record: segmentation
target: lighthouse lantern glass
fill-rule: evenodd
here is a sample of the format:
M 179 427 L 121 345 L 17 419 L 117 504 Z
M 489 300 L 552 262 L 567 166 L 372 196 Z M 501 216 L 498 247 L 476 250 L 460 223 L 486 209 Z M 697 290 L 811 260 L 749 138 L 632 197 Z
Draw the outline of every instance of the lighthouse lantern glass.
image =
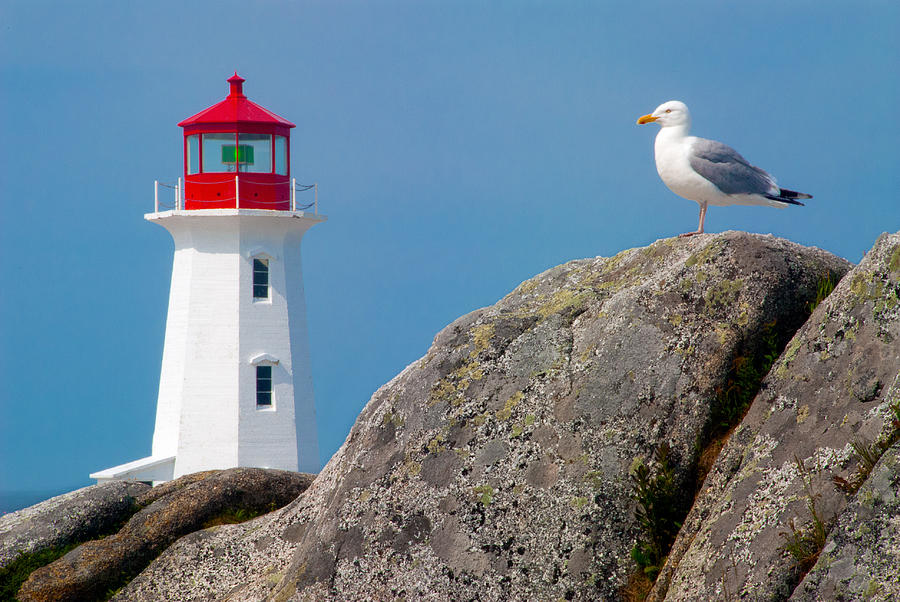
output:
M 225 134 L 203 134 L 202 139 L 202 170 L 204 173 L 227 172 L 234 172 L 236 167 L 234 162 L 227 163 L 223 162 L 228 154 L 223 147 L 230 146 L 232 150 L 230 154 L 234 156 L 234 148 L 236 141 L 236 136 L 232 133 Z
M 187 173 L 190 175 L 199 173 L 200 169 L 199 161 L 200 161 L 200 135 L 192 135 L 187 137 Z
M 239 144 L 239 149 L 244 152 L 239 152 L 239 172 L 272 173 L 272 139 L 271 135 L 258 134 L 238 134 Z
M 281 175 L 288 175 L 287 166 L 287 137 L 275 135 L 274 140 L 275 162 L 275 173 Z

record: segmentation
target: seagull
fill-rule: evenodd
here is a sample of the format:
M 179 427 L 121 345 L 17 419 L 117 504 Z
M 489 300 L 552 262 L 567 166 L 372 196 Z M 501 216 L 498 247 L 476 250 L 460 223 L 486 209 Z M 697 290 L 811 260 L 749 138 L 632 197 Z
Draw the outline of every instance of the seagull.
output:
M 691 123 L 688 107 L 682 101 L 672 100 L 662 104 L 652 113 L 638 118 L 637 125 L 655 122 L 662 126 L 655 140 L 655 159 L 658 175 L 673 193 L 700 204 L 699 225 L 697 231 L 679 235 L 683 237 L 703 233 L 705 217 L 708 205 L 761 205 L 782 208 L 792 205 L 804 205 L 796 199 L 810 199 L 811 195 L 781 188 L 770 174 L 752 165 L 733 149 L 719 142 L 688 135 Z

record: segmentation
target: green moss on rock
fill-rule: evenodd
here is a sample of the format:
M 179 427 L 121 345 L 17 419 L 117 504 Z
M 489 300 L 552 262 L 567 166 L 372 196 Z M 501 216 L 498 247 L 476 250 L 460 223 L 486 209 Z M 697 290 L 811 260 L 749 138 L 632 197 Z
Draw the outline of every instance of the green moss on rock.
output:
M 685 263 L 686 267 L 691 267 L 704 264 L 710 262 L 714 257 L 718 255 L 722 247 L 722 243 L 721 240 L 716 240 L 699 251 L 689 256 Z
M 473 488 L 473 492 L 476 497 L 478 502 L 484 506 L 489 506 L 492 502 L 495 491 L 492 486 L 485 484 Z
M 890 257 L 889 264 L 889 271 L 894 272 L 900 271 L 900 244 L 894 247 Z
M 713 310 L 719 308 L 728 306 L 735 303 L 744 285 L 743 279 L 737 279 L 735 280 L 722 280 L 709 288 L 704 295 L 707 310 Z

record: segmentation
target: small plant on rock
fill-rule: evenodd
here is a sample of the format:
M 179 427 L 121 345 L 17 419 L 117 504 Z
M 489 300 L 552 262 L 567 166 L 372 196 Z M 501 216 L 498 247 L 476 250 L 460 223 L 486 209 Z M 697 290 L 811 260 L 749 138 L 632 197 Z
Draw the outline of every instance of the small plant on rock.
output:
M 857 438 L 855 438 L 851 441 L 851 445 L 859 462 L 859 472 L 864 474 L 864 478 L 868 476 L 874 468 L 878 461 L 883 451 L 877 444 L 873 445 L 869 445 Z
M 824 547 L 828 532 L 828 526 L 821 516 L 817 507 L 817 502 L 820 495 L 814 492 L 812 486 L 812 473 L 796 455 L 795 460 L 806 498 L 806 504 L 811 516 L 811 522 L 806 527 L 797 527 L 793 517 L 788 524 L 788 531 L 779 534 L 785 539 L 784 550 L 794 558 L 802 576 L 806 574 L 816 562 L 821 551 Z
M 830 273 L 826 273 L 817 281 L 816 295 L 814 299 L 809 302 L 808 307 L 811 314 L 824 299 L 828 297 L 834 289 L 836 285 L 835 277 Z
M 681 526 L 681 496 L 676 484 L 675 469 L 670 464 L 670 447 L 664 442 L 657 448 L 655 456 L 656 466 L 654 472 L 642 462 L 636 468 L 631 477 L 634 489 L 634 497 L 637 502 L 636 518 L 641 529 L 641 533 L 631 552 L 632 558 L 649 579 L 655 579 Z
M 17 600 L 16 596 L 21 586 L 33 571 L 50 563 L 61 557 L 71 550 L 78 546 L 75 542 L 70 544 L 50 547 L 29 553 L 21 552 L 6 566 L 0 569 L 0 600 Z
M 253 508 L 231 507 L 224 510 L 204 523 L 202 528 L 232 524 L 237 524 L 251 520 L 276 509 L 276 504 L 272 501 L 267 509 Z
M 837 475 L 833 476 L 833 482 L 837 488 L 849 494 L 855 494 L 867 479 L 884 452 L 900 440 L 900 401 L 889 406 L 892 416 L 890 417 L 891 429 L 884 441 L 869 444 L 857 438 L 853 439 L 850 444 L 853 448 L 857 463 L 857 469 L 849 480 Z
M 758 336 L 758 346 L 750 352 L 738 354 L 732 361 L 732 365 L 723 385 L 717 388 L 715 399 L 711 402 L 710 415 L 703 439 L 706 444 L 726 433 L 742 419 L 759 389 L 762 380 L 780 354 L 781 347 L 775 320 L 764 324 Z

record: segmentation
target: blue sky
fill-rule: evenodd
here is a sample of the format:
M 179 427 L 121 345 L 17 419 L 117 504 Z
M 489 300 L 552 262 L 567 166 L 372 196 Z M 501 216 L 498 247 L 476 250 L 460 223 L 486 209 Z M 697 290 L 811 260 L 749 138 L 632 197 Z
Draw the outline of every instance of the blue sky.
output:
M 149 455 L 161 359 L 172 254 L 170 235 L 142 219 L 152 208 L 153 180 L 174 181 L 182 165 L 179 121 L 226 97 L 228 77 L 237 69 L 250 98 L 293 122 L 291 168 L 300 183 L 319 182 L 321 210 L 331 218 L 304 239 L 304 269 L 322 461 L 336 452 L 371 393 L 426 351 L 437 331 L 460 315 L 495 302 L 522 281 L 565 260 L 614 253 L 696 228 L 697 206 L 670 193 L 657 178 L 651 155 L 656 126 L 636 126 L 635 119 L 667 99 L 681 99 L 691 107 L 695 134 L 724 141 L 776 176 L 782 186 L 814 194 L 806 206 L 779 210 L 752 207 L 710 208 L 706 231 L 736 229 L 782 236 L 858 261 L 880 232 L 900 230 L 898 123 L 900 112 L 900 5 L 895 2 L 631 2 L 87 2 L 72 3 L 8 0 L 0 4 L 0 252 L 3 258 L 0 302 L 0 491 L 58 492 L 89 484 L 87 473 Z

